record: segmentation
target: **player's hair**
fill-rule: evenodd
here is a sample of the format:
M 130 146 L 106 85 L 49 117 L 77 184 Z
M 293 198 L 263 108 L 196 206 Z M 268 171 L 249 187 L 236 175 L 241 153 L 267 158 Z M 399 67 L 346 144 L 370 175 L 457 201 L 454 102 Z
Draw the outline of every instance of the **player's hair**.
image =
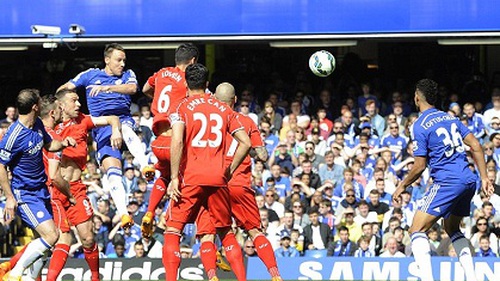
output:
M 437 103 L 438 95 L 438 84 L 434 81 L 430 79 L 423 79 L 418 81 L 416 85 L 416 89 L 420 92 L 421 92 L 428 104 L 432 105 L 433 106 Z
M 32 110 L 33 105 L 38 104 L 40 97 L 39 90 L 35 89 L 27 88 L 29 89 L 24 89 L 20 91 L 17 97 L 16 104 L 17 109 L 18 107 L 19 114 L 24 115 L 29 114 Z
M 183 43 L 176 49 L 175 54 L 175 63 L 178 65 L 183 64 L 187 64 L 193 58 L 195 58 L 195 62 L 197 61 L 199 54 L 198 48 L 193 44 L 191 43 Z
M 49 94 L 42 97 L 41 98 L 41 102 L 40 117 L 43 118 L 47 117 L 50 111 L 55 109 L 57 105 L 56 104 L 56 97 L 53 95 Z
M 63 89 L 62 89 L 56 92 L 55 97 L 56 99 L 60 101 L 64 99 L 68 93 L 76 93 L 76 91 L 74 90 L 72 90 L 65 88 Z
M 186 68 L 185 77 L 187 84 L 188 88 L 191 90 L 205 90 L 207 84 L 209 71 L 208 70 L 204 65 L 197 63 L 190 65 Z
M 116 43 L 109 43 L 111 44 L 107 44 L 104 49 L 104 57 L 110 57 L 112 53 L 114 50 L 118 50 L 124 52 L 125 52 L 125 49 L 120 44 Z

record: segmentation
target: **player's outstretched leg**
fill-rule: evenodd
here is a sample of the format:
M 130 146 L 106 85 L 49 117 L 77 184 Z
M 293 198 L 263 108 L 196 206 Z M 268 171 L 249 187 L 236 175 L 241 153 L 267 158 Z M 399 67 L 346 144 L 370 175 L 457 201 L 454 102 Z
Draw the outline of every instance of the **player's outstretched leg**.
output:
M 445 229 L 449 236 L 451 240 L 456 253 L 459 258 L 459 261 L 463 268 L 467 281 L 476 281 L 477 279 L 475 273 L 473 261 L 471 252 L 469 246 L 469 242 L 460 230 L 459 225 L 463 217 L 452 215 L 450 217 L 444 220 L 444 225 Z
M 140 139 L 131 127 L 127 125 L 122 125 L 122 132 L 123 138 L 127 147 L 130 152 L 138 162 L 140 166 L 141 170 L 149 164 L 149 160 L 146 154 Z
M 103 162 L 108 160 L 112 161 L 117 160 L 119 165 L 111 166 L 108 168 L 104 165 L 106 170 L 107 180 L 109 187 L 110 194 L 116 207 L 118 213 L 121 217 L 121 227 L 130 227 L 134 224 L 132 217 L 128 213 L 127 208 L 125 187 L 123 186 L 122 179 L 123 174 L 121 168 L 119 168 L 121 164 L 118 159 L 109 159 L 112 157 L 107 157 Z

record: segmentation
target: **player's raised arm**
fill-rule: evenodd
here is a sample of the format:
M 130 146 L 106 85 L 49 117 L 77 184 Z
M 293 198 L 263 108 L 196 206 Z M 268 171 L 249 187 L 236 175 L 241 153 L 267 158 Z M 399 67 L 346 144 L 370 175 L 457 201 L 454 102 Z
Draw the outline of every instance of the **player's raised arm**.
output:
M 242 162 L 248 153 L 251 147 L 251 143 L 250 139 L 245 131 L 246 130 L 241 129 L 239 130 L 238 130 L 233 133 L 233 137 L 237 140 L 239 144 L 234 156 L 233 160 L 228 168 L 228 178 L 229 180 L 234 172 Z
M 87 89 L 91 89 L 89 93 L 89 96 L 95 96 L 100 93 L 108 93 L 112 92 L 117 93 L 129 95 L 133 95 L 136 94 L 137 90 L 137 84 L 131 83 L 127 84 L 117 85 L 91 85 L 87 86 Z
M 70 137 L 66 137 L 64 140 L 60 141 L 56 140 L 52 140 L 51 142 L 45 144 L 44 148 L 48 151 L 51 152 L 55 152 L 60 151 L 66 147 L 70 146 L 74 146 L 76 145 L 76 141 L 72 138 Z
M 56 92 L 58 92 L 65 89 L 70 90 L 74 90 L 76 89 L 76 85 L 74 84 L 70 81 L 67 82 L 59 87 Z
M 112 129 L 112 133 L 110 139 L 113 149 L 117 149 L 121 148 L 123 141 L 123 139 L 121 131 L 121 123 L 118 117 L 116 116 L 102 116 L 100 117 L 92 117 L 92 120 L 95 126 L 98 127 L 104 126 L 111 125 Z
M 482 147 L 479 142 L 471 132 L 463 140 L 466 145 L 470 147 L 471 153 L 476 165 L 479 172 L 482 184 L 482 190 L 489 198 L 494 192 L 494 186 L 489 180 L 487 176 L 486 166 L 484 154 Z

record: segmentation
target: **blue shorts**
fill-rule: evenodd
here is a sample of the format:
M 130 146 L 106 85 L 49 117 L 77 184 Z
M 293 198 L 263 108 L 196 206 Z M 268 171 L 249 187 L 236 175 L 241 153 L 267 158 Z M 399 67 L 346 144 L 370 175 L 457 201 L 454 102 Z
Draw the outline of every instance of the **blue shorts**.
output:
M 92 131 L 92 136 L 94 140 L 97 144 L 97 159 L 100 164 L 104 158 L 108 157 L 112 157 L 117 159 L 122 160 L 121 154 L 121 150 L 117 149 L 113 149 L 111 145 L 110 139 L 112 132 L 111 126 L 105 126 L 101 127 L 95 128 Z M 137 127 L 135 122 L 131 116 L 120 116 L 120 121 L 122 124 L 122 126 L 128 126 L 135 129 Z
M 418 210 L 429 214 L 438 217 L 448 218 L 452 214 L 456 216 L 464 217 L 470 215 L 470 207 L 472 198 L 476 192 L 477 182 L 473 182 L 471 183 L 463 184 L 441 183 L 434 183 L 424 195 L 422 199 L 419 203 Z
M 17 213 L 21 218 L 30 228 L 35 229 L 37 226 L 45 221 L 53 219 L 53 215 L 52 208 L 50 201 L 50 196 L 48 190 L 45 188 L 38 190 L 15 190 L 14 194 L 16 199 L 18 203 Z

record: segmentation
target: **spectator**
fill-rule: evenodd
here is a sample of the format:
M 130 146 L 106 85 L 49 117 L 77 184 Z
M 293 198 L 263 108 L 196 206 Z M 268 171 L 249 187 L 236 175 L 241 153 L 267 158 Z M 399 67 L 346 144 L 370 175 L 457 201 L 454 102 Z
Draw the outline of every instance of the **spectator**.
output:
M 327 256 L 344 257 L 353 256 L 357 249 L 357 245 L 349 239 L 349 232 L 348 228 L 344 226 L 340 226 L 338 230 L 339 236 L 338 240 L 330 244 L 327 250 Z
M 125 193 L 128 194 L 132 194 L 132 191 L 138 189 L 137 184 L 137 179 L 135 176 L 135 168 L 133 164 L 129 163 L 125 163 L 124 168 L 124 174 L 122 180 L 123 184 L 125 188 Z
M 291 121 L 290 120 L 292 114 L 296 116 L 297 120 L 297 123 L 298 127 L 305 129 L 309 127 L 310 119 L 310 117 L 302 112 L 301 105 L 300 101 L 292 101 L 290 105 L 290 115 L 285 116 L 283 119 L 283 126 L 289 125 Z
M 486 235 L 482 235 L 479 239 L 479 250 L 477 251 L 475 256 L 478 257 L 497 257 L 497 253 L 493 251 L 493 250 L 490 246 L 490 241 L 488 236 Z
M 144 246 L 140 240 L 135 242 L 134 246 L 135 258 L 144 258 L 145 256 Z
M 375 252 L 369 248 L 370 242 L 370 238 L 366 236 L 362 235 L 358 240 L 358 249 L 355 251 L 354 256 L 355 257 L 375 257 Z
M 273 153 L 269 156 L 268 164 L 271 168 L 271 173 L 276 179 L 276 174 L 280 170 L 272 172 L 274 168 L 277 164 L 281 168 L 286 168 L 293 171 L 298 162 L 297 158 L 291 153 L 287 147 L 287 144 L 283 142 L 280 142 Z
M 140 207 L 139 203 L 135 198 L 131 198 L 133 199 L 130 199 L 128 204 L 127 206 L 127 210 L 129 214 L 133 217 L 135 224 L 140 225 L 145 214 L 144 212 L 140 211 L 139 207 Z
M 274 151 L 279 142 L 279 137 L 275 135 L 276 130 L 273 130 L 271 121 L 266 117 L 262 117 L 259 123 L 259 128 L 263 137 L 266 146 L 266 150 L 270 156 Z
M 281 237 L 280 241 L 281 246 L 276 250 L 275 251 L 275 255 L 277 258 L 286 257 L 297 257 L 299 256 L 299 252 L 295 247 L 291 247 L 290 243 L 291 241 L 290 235 L 285 233 Z
M 379 223 L 383 221 L 383 217 L 385 213 L 389 210 L 389 206 L 386 203 L 380 202 L 380 195 L 379 193 L 376 189 L 371 191 L 370 190 L 368 206 L 369 204 L 369 210 L 377 213 L 378 221 Z
M 247 116 L 251 118 L 255 123 L 255 124 L 259 124 L 258 120 L 258 116 L 253 112 L 251 111 L 250 106 L 250 102 L 252 102 L 253 101 L 241 100 L 237 108 L 238 108 L 238 112 L 245 116 Z
M 5 113 L 6 117 L 5 118 L 0 120 L 0 123 L 8 123 L 9 125 L 16 121 L 18 117 L 18 112 L 16 107 L 12 106 L 8 106 L 6 109 Z
M 309 186 L 314 189 L 318 189 L 321 185 L 321 181 L 320 176 L 314 171 L 316 170 L 313 166 L 312 162 L 308 159 L 305 159 L 301 164 L 299 168 L 295 169 L 299 171 L 299 173 L 295 173 L 299 178 L 303 175 L 309 175 L 310 182 Z
M 268 221 L 277 225 L 275 226 L 278 226 L 280 218 L 279 217 L 275 211 L 266 207 L 265 204 L 266 203 L 264 195 L 256 195 L 255 198 L 257 206 L 259 209 L 260 210 L 264 209 L 266 210 L 267 218 L 270 220 Z
M 280 219 L 284 216 L 285 209 L 283 204 L 277 201 L 278 197 L 279 198 L 276 192 L 272 190 L 267 190 L 265 194 L 265 207 L 268 209 L 274 210 Z
M 293 229 L 292 228 L 290 238 L 291 236 L 291 246 L 297 249 L 301 255 L 303 254 L 304 250 L 304 239 L 303 235 L 300 234 L 299 230 L 295 229 Z
M 325 154 L 325 162 L 319 165 L 318 173 L 322 184 L 324 184 L 327 180 L 331 182 L 334 186 L 335 185 L 339 182 L 340 182 L 343 176 L 343 172 L 344 168 L 341 166 L 334 163 L 335 157 L 334 158 L 334 153 L 331 151 L 327 151 Z
M 493 106 L 492 108 L 485 111 L 483 117 L 484 124 L 488 127 L 494 117 L 499 117 L 500 119 L 500 89 L 495 87 L 492 91 L 491 97 L 491 101 Z
M 338 112 L 338 105 L 335 105 L 334 101 L 332 99 L 332 95 L 330 91 L 326 89 L 322 89 L 319 94 L 318 109 L 318 116 L 322 121 L 322 117 L 320 115 L 320 111 L 324 112 L 325 116 L 327 116 L 323 118 L 328 118 L 329 120 L 333 120 L 334 115 L 334 112 Z M 330 129 L 331 131 L 331 126 Z
M 277 229 L 276 232 L 277 237 L 283 237 L 283 235 L 288 234 L 286 235 L 290 236 L 293 229 L 295 229 L 299 231 L 300 236 L 299 240 L 303 241 L 304 240 L 303 235 L 303 228 L 299 225 L 294 223 L 294 215 L 292 211 L 288 210 L 286 210 L 284 215 L 283 222 Z
M 364 82 L 360 85 L 361 87 L 362 95 L 358 96 L 357 101 L 357 106 L 359 109 L 359 117 L 363 116 L 363 115 L 367 114 L 366 108 L 366 104 L 369 100 L 373 100 L 375 102 L 373 103 L 378 103 L 377 97 L 372 94 L 370 85 L 368 82 Z
M 293 205 L 292 213 L 293 211 L 294 222 L 293 220 L 294 225 L 299 225 L 302 229 L 311 223 L 308 215 L 305 212 L 304 207 L 300 201 L 294 201 L 292 207 Z
M 355 213 L 353 208 L 351 207 L 347 207 L 343 212 L 338 214 L 340 218 L 338 221 L 341 226 L 345 226 L 349 231 L 349 239 L 352 241 L 357 241 L 362 235 L 362 233 L 361 226 L 355 223 L 354 220 Z
M 344 212 L 345 209 L 349 208 L 356 209 L 358 206 L 359 201 L 356 198 L 355 193 L 351 185 L 347 184 L 346 186 L 345 197 L 338 205 L 335 211 L 336 215 L 341 217 L 341 216 Z
M 254 244 L 253 243 L 251 239 L 250 238 L 246 240 L 244 246 L 244 251 L 245 257 L 256 257 L 257 255 Z
M 324 199 L 320 202 L 318 211 L 319 213 L 319 221 L 323 224 L 325 224 L 329 226 L 330 230 L 333 230 L 336 224 L 336 218 L 333 214 L 332 204 L 330 200 L 326 199 Z
M 140 106 L 140 112 L 141 114 L 139 123 L 141 127 L 142 126 L 149 128 L 149 130 L 152 130 L 153 118 L 151 113 L 150 106 L 147 104 Z M 149 139 L 150 141 L 149 137 L 147 141 L 149 144 Z
M 269 120 L 271 126 L 270 129 L 273 132 L 279 131 L 281 129 L 282 125 L 282 118 L 281 114 L 276 112 L 274 106 L 271 101 L 266 101 L 264 105 L 264 110 L 262 111 L 258 114 L 259 124 L 262 124 L 262 120 L 264 116 L 265 117 Z
M 379 257 L 396 257 L 394 258 L 406 257 L 405 254 L 404 254 L 398 250 L 398 244 L 395 238 L 393 237 L 392 237 L 388 239 L 385 245 L 385 249 L 383 253 L 379 255 L 381 256 Z
M 320 222 L 319 217 L 318 208 L 312 208 L 309 212 L 309 219 L 311 223 L 304 228 L 304 243 L 306 250 L 325 250 L 329 244 L 332 240 L 332 234 L 331 230 L 329 226 Z
M 311 141 L 307 141 L 305 144 L 305 155 L 306 153 L 308 159 L 311 163 L 313 168 L 317 170 L 319 167 L 320 163 L 324 163 L 324 159 L 325 160 L 323 156 L 315 153 L 315 149 L 316 147 L 315 143 Z M 326 149 L 326 143 L 325 145 L 325 151 Z
M 345 185 L 349 185 L 352 186 L 354 193 L 355 191 L 356 200 L 362 199 L 364 194 L 364 190 L 362 186 L 357 182 L 354 179 L 354 173 L 352 169 L 353 168 L 348 167 L 344 169 L 343 174 L 343 179 L 340 180 L 335 187 L 334 194 L 336 196 L 343 198 L 347 196 L 346 191 L 349 189 L 346 189 Z
M 284 169 L 280 166 L 281 165 L 275 164 L 271 166 L 271 176 L 274 180 L 274 191 L 277 193 L 279 198 L 284 201 L 285 197 L 289 195 L 291 191 L 291 184 L 290 179 L 291 178 L 282 176 L 282 169 Z M 264 187 L 265 190 L 273 190 L 269 187 L 268 183 L 269 177 Z
M 319 156 L 323 157 L 328 150 L 328 146 L 326 140 L 321 138 L 320 134 L 320 130 L 318 128 L 314 128 L 313 130 L 312 128 L 310 140 L 315 146 L 315 147 L 314 153 Z M 324 161 L 319 162 L 323 164 Z
M 384 118 L 380 116 L 377 112 L 376 100 L 371 99 L 366 101 L 365 106 L 366 111 L 366 115 L 370 117 L 372 127 L 373 127 L 375 131 L 377 136 L 382 136 L 384 133 L 385 126 L 385 122 Z
M 365 200 L 361 200 L 358 205 L 357 211 L 358 211 L 356 216 L 354 217 L 354 221 L 355 221 L 357 225 L 362 225 L 366 222 L 373 223 L 371 222 L 376 222 L 378 221 L 377 217 L 377 213 L 369 210 L 369 206 L 367 202 Z
M 317 110 L 317 115 L 319 123 L 319 136 L 320 136 L 322 140 L 326 141 L 330 135 L 333 129 L 334 123 L 332 122 L 331 115 L 330 117 L 328 116 L 329 112 L 327 111 L 326 107 L 319 107 Z
M 470 241 L 475 250 L 475 252 L 479 252 L 480 250 L 480 239 L 483 235 L 484 236 L 488 237 L 491 244 L 491 249 L 492 249 L 494 253 L 498 253 L 498 240 L 495 234 L 491 232 L 491 231 L 487 218 L 483 217 L 479 217 L 476 222 L 475 229 L 473 229 L 473 231 L 475 230 L 475 232 L 470 239 Z
M 125 256 L 125 240 L 123 236 L 119 234 L 117 234 L 117 235 L 113 237 L 112 241 L 108 243 L 106 254 L 107 258 L 124 258 Z
M 183 244 L 180 245 L 180 250 L 181 258 L 183 259 L 187 259 L 192 258 L 193 252 L 193 250 L 189 245 Z
M 480 140 L 485 136 L 486 130 L 483 120 L 483 116 L 475 111 L 475 106 L 471 103 L 466 103 L 463 107 L 463 111 L 467 119 L 468 128 L 474 135 L 478 140 Z
M 382 248 L 382 240 L 379 236 L 375 235 L 374 236 L 373 225 L 377 225 L 378 227 L 378 223 L 372 223 L 366 222 L 362 224 L 362 232 L 364 237 L 369 240 L 369 249 L 377 256 L 379 255 Z

